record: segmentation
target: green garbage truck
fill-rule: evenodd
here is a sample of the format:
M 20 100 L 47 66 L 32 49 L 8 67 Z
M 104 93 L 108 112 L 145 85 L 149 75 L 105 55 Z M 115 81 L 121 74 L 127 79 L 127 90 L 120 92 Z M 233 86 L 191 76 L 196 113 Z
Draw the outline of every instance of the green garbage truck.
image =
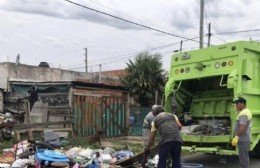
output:
M 181 134 L 183 142 L 183 150 L 186 151 L 208 153 L 213 153 L 223 155 L 238 155 L 238 150 L 230 144 L 233 137 L 234 125 L 237 115 L 233 101 L 237 96 L 243 96 L 247 101 L 247 107 L 251 110 L 253 118 L 252 122 L 251 141 L 250 151 L 254 152 L 257 157 L 260 157 L 260 67 L 260 43 L 252 41 L 238 41 L 217 46 L 213 46 L 208 48 L 179 53 L 172 56 L 169 78 L 165 88 L 165 107 L 167 111 L 176 113 L 180 120 L 184 124 Z

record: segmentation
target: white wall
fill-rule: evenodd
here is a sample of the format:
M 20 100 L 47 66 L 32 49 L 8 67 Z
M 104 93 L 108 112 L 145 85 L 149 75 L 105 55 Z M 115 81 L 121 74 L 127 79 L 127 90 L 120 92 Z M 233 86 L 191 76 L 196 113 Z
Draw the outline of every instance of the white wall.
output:
M 0 63 L 0 88 L 7 90 L 8 88 L 8 81 L 18 81 L 39 82 L 44 82 L 65 81 L 74 81 L 78 79 L 87 80 L 91 80 L 92 75 L 89 73 L 64 70 L 53 68 L 40 67 L 36 66 L 25 65 L 23 64 L 15 65 L 15 63 L 10 63 L 4 62 L 6 63 Z

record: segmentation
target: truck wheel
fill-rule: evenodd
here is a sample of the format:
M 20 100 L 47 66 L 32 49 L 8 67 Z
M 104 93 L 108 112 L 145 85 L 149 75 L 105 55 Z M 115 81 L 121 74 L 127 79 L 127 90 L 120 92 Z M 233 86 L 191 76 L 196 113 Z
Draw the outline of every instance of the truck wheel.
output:
M 254 151 L 255 149 L 255 156 L 256 158 L 260 158 L 260 142 L 255 146 Z

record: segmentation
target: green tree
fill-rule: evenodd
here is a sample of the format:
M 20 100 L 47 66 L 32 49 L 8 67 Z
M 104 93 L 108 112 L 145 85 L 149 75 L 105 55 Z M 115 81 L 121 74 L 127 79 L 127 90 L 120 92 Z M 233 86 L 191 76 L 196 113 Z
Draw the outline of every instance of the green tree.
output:
M 130 94 L 141 106 L 145 106 L 153 104 L 155 99 L 155 91 L 158 91 L 159 95 L 160 98 L 164 91 L 165 77 L 165 72 L 162 68 L 162 58 L 160 54 L 151 54 L 147 52 L 143 52 L 141 53 L 140 53 L 135 57 L 133 61 L 131 60 L 127 63 L 126 74 L 125 76 L 121 77 L 121 82 L 122 84 L 130 89 Z

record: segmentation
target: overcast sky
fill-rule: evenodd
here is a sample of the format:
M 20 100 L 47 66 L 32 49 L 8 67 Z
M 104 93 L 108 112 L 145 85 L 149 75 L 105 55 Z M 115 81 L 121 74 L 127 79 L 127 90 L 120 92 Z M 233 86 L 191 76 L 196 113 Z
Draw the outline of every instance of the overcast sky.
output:
M 20 62 L 24 64 L 37 65 L 42 61 L 48 62 L 51 67 L 68 69 L 78 71 L 84 71 L 85 63 L 84 48 L 88 48 L 88 71 L 98 71 L 100 63 L 102 66 L 102 70 L 107 70 L 122 69 L 126 67 L 126 63 L 129 59 L 133 59 L 136 54 L 142 51 L 157 52 L 161 53 L 163 57 L 163 65 L 166 70 L 169 70 L 170 58 L 174 51 L 179 49 L 181 39 L 173 36 L 168 35 L 144 28 L 86 9 L 63 0 L 0 0 L 0 62 L 14 62 L 18 53 L 20 53 Z M 70 0 L 83 5 L 128 20 L 172 34 L 189 38 L 199 37 L 199 0 L 91 0 Z M 205 21 L 204 34 L 207 34 L 207 24 L 211 22 L 213 35 L 211 42 L 213 45 L 240 40 L 249 40 L 250 36 L 253 40 L 260 40 L 260 31 L 251 31 L 246 33 L 226 34 L 222 35 L 218 33 L 248 30 L 260 29 L 259 19 L 260 19 L 260 0 L 205 0 Z M 183 50 L 189 50 L 198 48 L 199 42 L 189 41 L 183 43 Z M 206 35 L 203 41 L 207 42 Z

